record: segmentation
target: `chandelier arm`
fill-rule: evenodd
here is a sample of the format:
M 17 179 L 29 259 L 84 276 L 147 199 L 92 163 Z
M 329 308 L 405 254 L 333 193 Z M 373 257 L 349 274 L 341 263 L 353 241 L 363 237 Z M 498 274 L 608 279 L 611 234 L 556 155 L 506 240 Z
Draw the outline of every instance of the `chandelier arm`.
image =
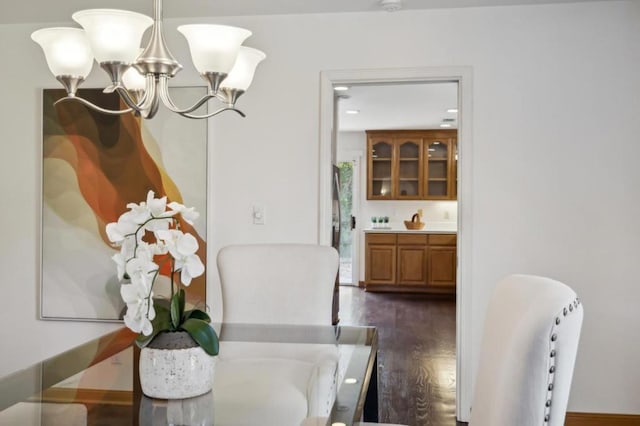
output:
M 243 117 L 247 117 L 246 116 L 242 111 L 237 109 L 234 107 L 223 107 L 211 113 L 203 115 L 196 115 L 185 113 L 178 113 L 182 116 L 193 119 L 203 119 L 212 117 L 226 111 L 234 111 Z
M 111 110 L 100 107 L 83 98 L 75 96 L 66 96 L 54 102 L 54 106 L 62 102 L 72 100 L 77 101 L 90 108 L 94 110 L 105 114 L 114 115 L 121 115 L 129 113 L 134 111 L 134 109 L 130 108 L 125 109 L 121 110 Z
M 196 110 L 204 104 L 210 99 L 216 97 L 215 95 L 207 94 L 205 95 L 193 105 L 190 107 L 182 109 L 177 106 L 173 101 L 170 96 L 168 84 L 168 80 L 165 76 L 161 76 L 159 83 L 159 91 L 160 97 L 165 106 L 169 109 L 174 112 L 182 115 L 190 113 Z
M 141 103 L 137 103 L 130 94 L 128 90 L 122 86 L 116 86 L 114 89 L 115 91 L 125 103 L 128 107 L 135 111 L 139 112 L 142 110 L 142 106 L 146 100 L 146 92 Z
M 140 112 L 143 118 L 148 119 L 149 119 L 153 118 L 156 114 L 159 108 L 160 100 L 158 96 L 154 96 L 151 103 L 148 108 L 145 109 Z

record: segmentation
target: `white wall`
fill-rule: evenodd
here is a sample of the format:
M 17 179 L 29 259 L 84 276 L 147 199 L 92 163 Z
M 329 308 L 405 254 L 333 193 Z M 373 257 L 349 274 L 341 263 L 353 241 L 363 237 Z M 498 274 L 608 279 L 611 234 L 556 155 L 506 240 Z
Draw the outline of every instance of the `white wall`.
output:
M 245 121 L 231 115 L 212 121 L 210 239 L 213 250 L 230 243 L 264 241 L 315 242 L 318 213 L 318 136 L 319 70 L 463 65 L 473 67 L 473 204 L 472 231 L 473 309 L 471 329 L 475 354 L 481 338 L 480 331 L 490 291 L 497 280 L 511 272 L 538 273 L 564 281 L 576 289 L 584 303 L 586 314 L 569 409 L 575 411 L 640 413 L 640 370 L 636 365 L 640 355 L 639 265 L 640 207 L 639 187 L 640 127 L 640 4 L 631 0 L 573 4 L 328 15 L 249 17 L 223 20 L 253 29 L 251 44 L 266 51 L 269 56 L 256 77 L 255 85 L 240 103 L 249 116 Z M 27 37 L 34 26 L 0 26 L 0 55 L 12 63 L 1 71 L 5 83 L 0 118 L 4 154 L 0 160 L 0 178 L 5 204 L 1 214 L 5 237 L 0 244 L 0 257 L 4 272 L 0 340 L 16 342 L 10 351 L 2 350 L 1 375 L 110 329 L 101 324 L 37 322 L 39 190 L 39 87 L 53 86 L 38 49 Z M 250 206 L 258 201 L 267 207 L 267 224 L 261 227 L 250 224 Z M 174 53 L 188 63 L 183 44 L 170 37 Z M 210 302 L 217 310 L 219 298 L 213 282 Z M 193 72 L 187 72 L 183 81 L 196 81 Z

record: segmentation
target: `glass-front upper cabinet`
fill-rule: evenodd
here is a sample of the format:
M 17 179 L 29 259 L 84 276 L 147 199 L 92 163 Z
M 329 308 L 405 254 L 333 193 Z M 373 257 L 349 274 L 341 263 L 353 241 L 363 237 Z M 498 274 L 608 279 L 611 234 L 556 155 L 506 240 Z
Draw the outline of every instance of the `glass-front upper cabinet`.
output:
M 458 149 L 457 138 L 453 138 L 451 144 L 452 142 L 452 162 L 451 183 L 451 187 L 450 194 L 452 199 L 457 199 L 458 187 Z
M 423 178 L 422 165 L 422 139 L 411 139 L 403 138 L 394 140 L 398 153 L 397 158 L 398 180 L 397 178 L 398 190 L 396 196 L 399 199 L 420 199 L 422 195 L 422 182 Z
M 367 131 L 367 199 L 372 200 L 455 200 L 457 192 L 456 187 L 457 154 L 456 149 L 457 130 L 377 130 Z
M 393 183 L 392 185 L 394 152 L 392 139 L 382 138 L 377 139 L 370 139 L 368 143 L 368 167 L 367 171 L 368 179 L 368 199 L 392 199 L 393 195 Z
M 449 140 L 445 139 L 439 139 L 435 140 L 425 140 L 425 144 L 427 148 L 427 176 L 426 197 L 430 199 L 450 199 L 450 187 L 449 183 L 450 171 L 450 157 L 451 157 Z

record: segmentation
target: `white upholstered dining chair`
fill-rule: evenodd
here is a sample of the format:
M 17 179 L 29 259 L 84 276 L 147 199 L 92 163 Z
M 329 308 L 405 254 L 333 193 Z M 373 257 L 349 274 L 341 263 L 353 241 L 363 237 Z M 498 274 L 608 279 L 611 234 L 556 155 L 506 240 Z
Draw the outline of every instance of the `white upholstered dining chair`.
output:
M 222 248 L 218 254 L 217 263 L 221 282 L 223 305 L 223 322 L 228 323 L 249 323 L 331 325 L 333 290 L 339 266 L 338 252 L 332 247 L 308 244 L 252 244 L 250 245 L 233 245 Z
M 479 366 L 472 406 L 470 426 L 563 426 L 569 395 L 583 317 L 582 306 L 574 291 L 563 283 L 547 278 L 529 275 L 513 275 L 507 277 L 497 284 L 489 304 L 481 346 Z
M 313 419 L 328 416 L 337 392 L 339 354 L 336 345 L 280 344 L 222 341 L 214 381 L 214 408 L 216 424 L 298 426 Z M 333 291 L 339 265 L 338 253 L 333 247 L 305 244 L 252 244 L 226 246 L 218 252 L 217 261 L 222 291 L 223 307 L 223 323 L 277 324 L 331 326 Z M 243 417 L 238 419 L 239 411 Z

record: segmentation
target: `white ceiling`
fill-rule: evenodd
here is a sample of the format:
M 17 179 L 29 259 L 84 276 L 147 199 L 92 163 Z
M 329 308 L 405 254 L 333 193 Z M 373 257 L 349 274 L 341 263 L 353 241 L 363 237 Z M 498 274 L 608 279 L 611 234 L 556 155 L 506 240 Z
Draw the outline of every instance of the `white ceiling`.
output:
M 381 11 L 378 0 L 164 0 L 164 14 L 166 18 L 216 16 L 265 15 L 280 14 L 331 13 Z M 152 15 L 153 0 L 23 0 L 17 1 L 1 0 L 0 5 L 0 24 L 43 22 L 66 22 L 71 20 L 71 14 L 77 10 L 95 8 L 116 8 L 132 10 Z M 564 3 L 600 0 L 402 0 L 403 10 L 470 7 L 511 5 Z
M 457 83 L 453 82 L 438 83 L 370 85 L 351 86 L 348 91 L 336 92 L 340 98 L 338 104 L 338 131 L 356 131 L 380 129 L 435 129 L 439 128 L 444 119 L 454 119 L 451 128 L 457 128 L 457 114 L 446 112 L 451 108 L 457 108 Z M 358 114 L 347 114 L 346 110 L 359 110 Z

